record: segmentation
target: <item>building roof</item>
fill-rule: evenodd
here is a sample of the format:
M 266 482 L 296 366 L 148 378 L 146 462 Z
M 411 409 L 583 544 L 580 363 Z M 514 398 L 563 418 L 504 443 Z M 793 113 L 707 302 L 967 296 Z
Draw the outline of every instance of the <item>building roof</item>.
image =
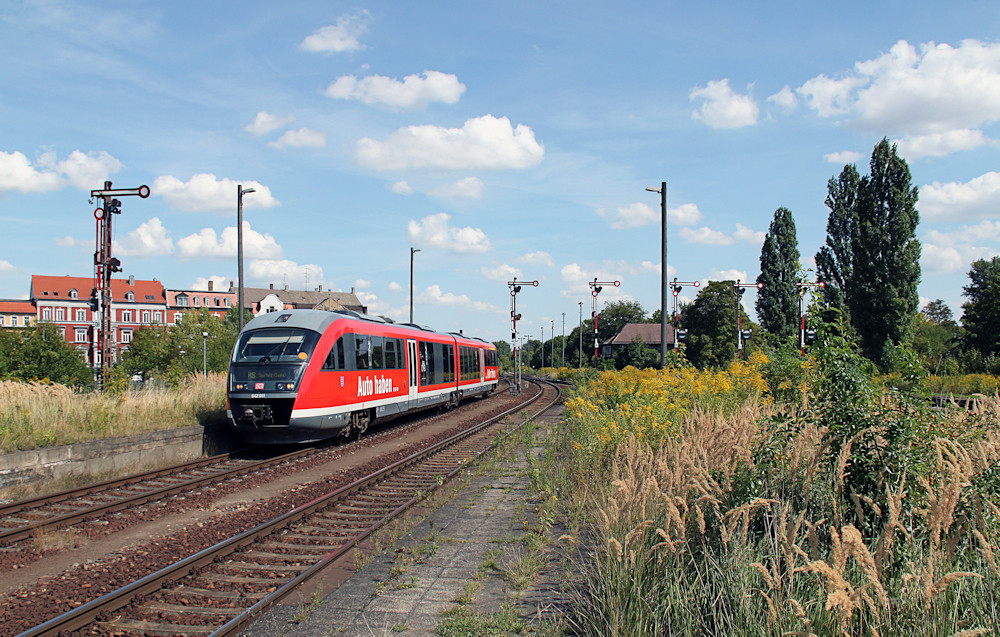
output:
M 88 300 L 95 285 L 94 279 L 90 277 L 32 275 L 29 295 L 32 300 Z M 164 286 L 157 280 L 139 280 L 129 277 L 129 279 L 112 279 L 112 301 L 117 302 L 126 302 L 126 294 L 131 291 L 134 295 L 134 303 L 163 303 L 165 299 Z M 72 298 L 70 291 L 76 289 L 77 299 Z
M 354 292 L 326 291 L 320 289 L 311 291 L 293 290 L 281 288 L 250 288 L 244 287 L 244 302 L 249 305 L 259 303 L 269 295 L 274 295 L 286 305 L 296 309 L 319 309 L 333 311 L 345 309 L 365 313 L 367 309 L 362 304 Z
M 657 347 L 661 345 L 661 324 L 657 323 L 646 323 L 640 324 L 628 323 L 613 337 L 604 342 L 605 345 L 627 345 L 634 341 L 636 337 L 640 337 L 645 344 L 650 346 Z M 667 329 L 667 334 L 668 342 L 672 342 L 674 330 L 673 326 L 668 324 Z
M 16 313 L 29 314 L 35 314 L 35 308 L 30 300 L 13 300 L 5 299 L 0 301 L 0 312 L 10 314 Z

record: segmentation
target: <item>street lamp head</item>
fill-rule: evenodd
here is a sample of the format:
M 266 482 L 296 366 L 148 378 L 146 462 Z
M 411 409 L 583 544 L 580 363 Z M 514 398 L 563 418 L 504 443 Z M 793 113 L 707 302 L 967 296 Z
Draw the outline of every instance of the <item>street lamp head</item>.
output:
M 650 192 L 661 193 L 661 189 L 660 188 L 650 187 L 646 187 L 645 190 Z
M 241 195 L 255 192 L 255 188 L 244 188 L 246 189 L 241 189 L 240 192 Z

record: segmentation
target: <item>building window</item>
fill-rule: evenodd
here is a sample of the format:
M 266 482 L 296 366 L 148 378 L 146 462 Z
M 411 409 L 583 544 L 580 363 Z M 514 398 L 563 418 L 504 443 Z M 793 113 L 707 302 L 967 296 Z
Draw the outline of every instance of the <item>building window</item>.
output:
M 69 291 L 69 295 L 71 299 L 77 299 L 78 297 L 78 291 L 74 288 Z
M 25 315 L 22 319 L 22 323 L 25 327 L 29 326 L 30 322 L 30 317 L 26 316 Z M 12 325 L 16 324 L 15 320 L 13 323 L 12 321 Z
M 180 294 L 175 297 L 176 305 L 184 307 L 188 306 L 189 301 L 187 295 Z
M 164 323 L 163 322 L 162 317 L 162 313 L 159 311 L 155 311 L 153 315 L 153 321 L 158 324 Z
M 225 305 L 227 308 L 231 307 L 231 299 L 227 297 L 225 299 Z
M 174 315 L 173 320 L 175 325 L 179 324 L 183 313 L 181 312 L 176 312 Z
M 0 326 L 4 326 L 6 317 L 2 315 L 0 315 Z
M 127 310 L 123 310 L 121 314 L 121 321 L 124 322 L 131 322 L 132 320 L 131 315 L 132 317 L 132 315 L 131 311 Z
M 122 330 L 121 337 L 121 343 L 131 343 L 133 334 L 132 330 Z
M 75 320 L 79 322 L 86 321 L 86 309 L 76 309 L 75 312 L 76 317 Z
M 75 331 L 75 343 L 87 343 L 87 329 L 83 328 L 76 328 Z
M 56 311 L 56 321 L 64 321 L 65 319 L 65 310 L 62 308 L 57 308 Z
M 133 302 L 135 297 L 133 292 L 129 291 L 130 292 L 127 292 L 125 297 L 127 302 Z
M 151 322 L 151 312 L 147 310 L 142 312 L 142 323 L 146 323 L 147 324 Z
M 51 321 L 52 317 L 52 309 L 50 308 L 43 308 L 42 313 L 42 319 L 46 321 Z
M 199 297 L 195 296 L 194 298 L 193 296 L 193 305 L 196 307 L 200 306 L 199 305 Z

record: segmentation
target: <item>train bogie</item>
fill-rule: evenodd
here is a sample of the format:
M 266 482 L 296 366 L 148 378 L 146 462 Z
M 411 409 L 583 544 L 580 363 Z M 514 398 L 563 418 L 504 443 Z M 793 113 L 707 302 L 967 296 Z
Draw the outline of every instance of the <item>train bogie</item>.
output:
M 363 431 L 373 422 L 388 420 L 410 412 L 441 406 L 453 407 L 466 396 L 487 394 L 497 387 L 498 372 L 495 346 L 460 334 L 444 334 L 413 325 L 397 325 L 357 313 L 293 310 L 263 315 L 252 320 L 240 334 L 231 360 L 228 389 L 230 422 L 248 441 L 262 443 L 308 442 Z

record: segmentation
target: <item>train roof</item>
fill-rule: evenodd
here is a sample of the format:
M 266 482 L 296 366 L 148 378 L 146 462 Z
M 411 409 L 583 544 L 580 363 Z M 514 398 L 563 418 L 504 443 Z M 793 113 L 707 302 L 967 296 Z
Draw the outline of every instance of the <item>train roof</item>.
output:
M 490 345 L 486 340 L 476 337 L 472 337 L 456 332 L 440 332 L 428 327 L 412 323 L 393 323 L 380 317 L 356 312 L 349 310 L 332 311 L 305 309 L 292 309 L 265 313 L 254 318 L 245 325 L 245 330 L 272 327 L 293 327 L 314 330 L 322 333 L 335 321 L 344 319 L 370 322 L 404 330 L 429 333 L 442 336 L 451 336 L 468 340 L 480 341 Z

